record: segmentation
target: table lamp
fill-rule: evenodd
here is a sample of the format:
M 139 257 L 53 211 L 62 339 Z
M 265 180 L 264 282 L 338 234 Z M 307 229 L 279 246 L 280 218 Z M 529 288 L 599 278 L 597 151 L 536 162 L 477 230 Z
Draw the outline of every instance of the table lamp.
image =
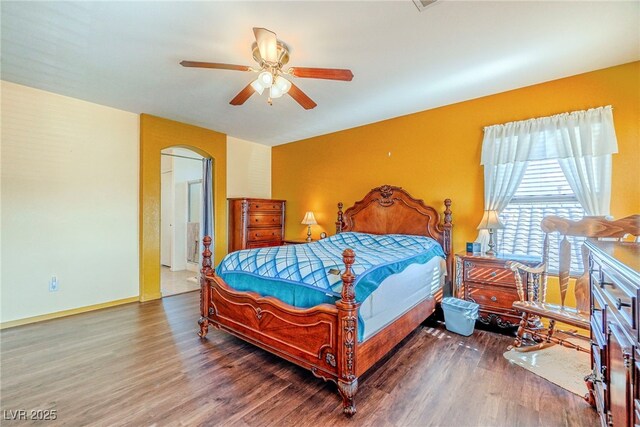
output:
M 488 249 L 485 254 L 489 256 L 494 256 L 498 254 L 494 249 L 495 245 L 493 235 L 493 230 L 498 229 L 503 229 L 504 225 L 500 221 L 498 216 L 498 212 L 494 210 L 485 210 L 481 221 L 477 228 L 478 230 L 484 229 L 488 230 L 489 234 L 489 238 Z
M 305 241 L 310 242 L 312 241 L 311 236 L 311 225 L 317 225 L 317 222 L 314 216 L 313 212 L 309 211 L 307 212 L 306 212 L 301 224 L 309 226 L 308 227 L 307 237 Z

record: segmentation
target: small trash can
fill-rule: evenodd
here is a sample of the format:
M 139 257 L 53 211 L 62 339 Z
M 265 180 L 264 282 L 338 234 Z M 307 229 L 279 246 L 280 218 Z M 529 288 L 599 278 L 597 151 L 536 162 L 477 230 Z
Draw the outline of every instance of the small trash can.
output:
M 446 329 L 449 331 L 465 336 L 470 336 L 474 330 L 475 322 L 478 317 L 479 304 L 461 299 L 451 297 L 443 298 L 442 305 L 445 319 Z

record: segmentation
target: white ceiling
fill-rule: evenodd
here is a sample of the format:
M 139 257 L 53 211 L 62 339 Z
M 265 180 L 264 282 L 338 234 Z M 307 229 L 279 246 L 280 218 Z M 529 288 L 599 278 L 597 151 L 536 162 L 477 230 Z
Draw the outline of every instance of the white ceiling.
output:
M 1 79 L 137 113 L 148 113 L 210 128 L 240 138 L 272 146 L 491 94 L 640 59 L 640 2 L 611 1 L 597 2 L 441 1 L 420 13 L 410 0 L 387 2 L 51 2 L 1 2 Z M 296 79 L 295 83 L 319 104 L 307 112 L 288 96 L 275 100 L 270 108 L 265 95 L 254 95 L 240 108 L 228 103 L 252 78 L 253 74 L 233 71 L 185 68 L 178 65 L 181 59 L 254 65 L 251 54 L 254 26 L 271 28 L 291 48 L 290 66 L 350 68 L 355 76 L 352 82 Z

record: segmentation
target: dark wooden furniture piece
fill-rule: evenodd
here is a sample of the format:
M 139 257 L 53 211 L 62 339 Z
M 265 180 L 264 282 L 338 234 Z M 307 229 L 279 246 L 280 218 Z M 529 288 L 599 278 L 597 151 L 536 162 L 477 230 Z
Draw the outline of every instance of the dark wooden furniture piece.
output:
M 540 342 L 536 347 L 538 348 L 555 343 L 590 353 L 589 345 L 582 346 L 571 341 L 566 340 L 566 336 L 589 339 L 577 333 L 556 330 L 556 321 L 584 330 L 590 329 L 589 305 L 589 278 L 587 252 L 585 246 L 581 247 L 585 271 L 576 280 L 575 288 L 576 308 L 565 307 L 565 300 L 569 285 L 571 245 L 566 236 L 580 236 L 590 238 L 610 238 L 619 239 L 629 234 L 636 236 L 640 234 L 640 214 L 613 221 L 609 221 L 600 217 L 586 217 L 578 221 L 573 221 L 555 216 L 549 216 L 542 220 L 541 227 L 545 234 L 543 245 L 543 262 L 540 266 L 532 268 L 517 262 L 510 262 L 510 267 L 514 272 L 520 300 L 513 304 L 513 308 L 523 313 L 514 344 L 516 348 L 521 347 L 523 334 L 527 333 Z M 564 236 L 560 243 L 559 254 L 559 271 L 558 275 L 561 301 L 559 305 L 546 302 L 549 255 L 549 233 L 559 233 Z M 544 326 L 539 320 L 541 317 L 548 320 L 548 326 Z M 525 274 L 527 282 L 522 281 Z
M 358 310 L 353 283 L 355 279 L 351 269 L 357 255 L 349 248 L 342 253 L 345 269 L 342 275 L 343 286 L 340 299 L 334 304 L 323 304 L 307 309 L 296 308 L 271 297 L 264 297 L 252 292 L 240 292 L 233 289 L 217 276 L 211 265 L 210 237 L 205 237 L 201 281 L 201 311 L 199 336 L 204 338 L 210 325 L 229 332 L 247 341 L 311 371 L 317 377 L 336 383 L 343 400 L 343 411 L 348 417 L 356 413 L 354 398 L 358 388 L 358 378 L 389 352 L 397 344 L 435 311 L 436 303 L 442 299 L 442 290 L 432 297 L 427 297 L 393 322 L 362 343 L 358 342 Z M 433 238 L 441 244 L 447 257 L 447 278 L 452 277 L 451 233 L 452 229 L 451 201 L 446 198 L 443 224 L 437 210 L 412 197 L 400 188 L 385 185 L 371 190 L 365 197 L 343 213 L 340 202 L 336 227 L 338 232 L 353 231 L 378 234 L 397 233 L 421 235 Z
M 309 242 L 305 239 L 284 239 L 283 241 L 283 245 L 290 245 L 303 244 L 310 243 L 315 241 L 317 240 L 311 240 L 313 241 Z
M 506 332 L 512 333 L 519 323 L 521 314 L 512 307 L 513 303 L 519 300 L 514 275 L 506 263 L 510 261 L 517 261 L 525 265 L 532 267 L 540 265 L 541 259 L 534 257 L 500 254 L 496 256 L 476 255 L 465 252 L 461 252 L 455 255 L 456 263 L 455 294 L 459 298 L 478 303 L 480 307 L 478 322 L 487 326 L 494 326 Z
M 282 245 L 285 222 L 285 200 L 278 200 L 247 198 L 229 198 L 229 219 L 228 248 L 229 252 L 245 249 Z
M 640 243 L 601 241 L 588 240 L 584 245 L 589 254 L 589 270 L 591 297 L 590 318 L 593 373 L 588 378 L 588 382 L 602 426 L 631 426 L 640 424 L 640 324 Z

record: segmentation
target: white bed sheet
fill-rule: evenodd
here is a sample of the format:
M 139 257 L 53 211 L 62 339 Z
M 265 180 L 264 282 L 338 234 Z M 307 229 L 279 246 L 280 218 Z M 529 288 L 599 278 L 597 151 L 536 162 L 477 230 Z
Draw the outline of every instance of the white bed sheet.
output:
M 360 307 L 360 315 L 364 322 L 365 326 L 363 341 L 365 341 L 426 298 L 427 296 L 434 295 L 444 284 L 446 273 L 446 267 L 445 260 L 441 257 L 435 257 L 423 264 L 416 263 L 409 266 L 402 272 L 387 277 L 369 297 L 363 301 Z

